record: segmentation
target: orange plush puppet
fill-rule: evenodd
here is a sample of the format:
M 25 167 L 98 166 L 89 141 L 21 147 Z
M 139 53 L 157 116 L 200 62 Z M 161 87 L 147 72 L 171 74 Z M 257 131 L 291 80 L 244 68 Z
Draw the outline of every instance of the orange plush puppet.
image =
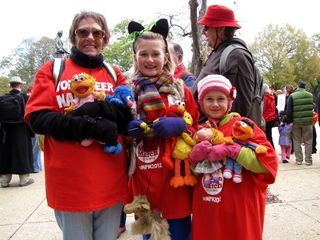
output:
M 247 147 L 255 151 L 256 154 L 266 153 L 268 149 L 264 146 L 256 144 L 249 140 L 254 136 L 253 126 L 254 127 L 253 123 L 247 118 L 244 118 L 239 121 L 237 121 L 233 124 L 232 131 L 232 137 L 225 137 L 226 144 L 231 144 L 236 143 L 242 146 Z M 223 173 L 224 178 L 228 179 L 232 178 L 235 183 L 239 183 L 242 182 L 242 166 L 236 162 L 237 161 L 229 157 L 227 157 L 225 165 L 225 169 Z

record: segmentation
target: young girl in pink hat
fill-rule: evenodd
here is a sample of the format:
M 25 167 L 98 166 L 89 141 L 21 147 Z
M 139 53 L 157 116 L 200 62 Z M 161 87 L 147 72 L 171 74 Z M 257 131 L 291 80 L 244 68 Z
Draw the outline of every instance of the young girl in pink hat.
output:
M 194 147 L 190 155 L 190 160 L 193 165 L 206 158 L 210 161 L 216 161 L 230 157 L 236 160 L 238 164 L 242 165 L 242 183 L 236 183 L 230 179 L 224 179 L 221 170 L 218 184 L 214 182 L 208 186 L 203 185 L 204 178 L 203 174 L 199 174 L 193 195 L 193 210 L 191 240 L 198 240 L 206 239 L 211 240 L 257 240 L 262 239 L 267 186 L 275 181 L 278 163 L 276 153 L 268 141 L 263 131 L 259 128 L 250 120 L 245 120 L 252 122 L 254 132 L 254 136 L 250 140 L 256 144 L 265 146 L 268 152 L 261 154 L 255 154 L 254 150 L 250 148 L 236 143 L 215 145 L 204 141 Z M 228 113 L 236 96 L 236 91 L 228 79 L 221 75 L 208 75 L 198 83 L 199 103 L 202 111 L 208 117 L 208 121 L 203 125 L 206 127 L 213 127 L 223 132 L 225 137 L 232 136 L 232 128 L 234 123 L 244 119 L 238 114 L 234 112 Z

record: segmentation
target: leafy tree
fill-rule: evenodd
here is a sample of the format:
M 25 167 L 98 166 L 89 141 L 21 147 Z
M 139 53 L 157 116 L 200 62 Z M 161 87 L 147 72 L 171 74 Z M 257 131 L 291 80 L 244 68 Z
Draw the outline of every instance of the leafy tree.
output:
M 27 82 L 27 85 L 31 85 L 33 82 L 34 76 L 37 70 L 47 61 L 52 58 L 54 53 L 55 49 L 54 41 L 47 37 L 42 37 L 40 40 L 36 41 L 32 38 L 23 40 L 20 46 L 19 46 L 13 50 L 12 54 L 4 58 L 0 63 L 0 68 L 9 70 L 9 76 L 20 76 L 23 80 Z
M 315 87 L 314 84 L 316 77 L 320 75 L 320 61 L 315 44 L 308 39 L 303 31 L 295 29 L 292 25 L 287 24 L 283 26 L 279 26 L 267 25 L 262 32 L 259 33 L 254 42 L 249 47 L 256 59 L 257 65 L 262 71 L 264 77 L 269 84 L 276 89 L 279 89 L 283 87 L 287 84 L 297 85 L 299 80 L 303 80 L 310 84 L 312 89 Z
M 126 19 L 117 24 L 111 31 L 112 33 L 111 42 L 108 47 L 104 49 L 102 54 L 103 54 L 107 62 L 112 63 L 118 66 L 123 72 L 127 71 L 131 68 L 132 64 L 132 43 L 129 38 L 127 38 L 128 34 L 127 29 L 128 23 L 132 20 Z
M 4 95 L 3 94 L 8 92 L 10 89 L 9 85 L 8 83 L 9 79 L 5 77 L 0 77 L 0 95 Z
M 320 33 L 316 34 L 315 33 L 312 37 L 312 41 L 313 41 L 318 50 L 319 53 L 320 51 Z

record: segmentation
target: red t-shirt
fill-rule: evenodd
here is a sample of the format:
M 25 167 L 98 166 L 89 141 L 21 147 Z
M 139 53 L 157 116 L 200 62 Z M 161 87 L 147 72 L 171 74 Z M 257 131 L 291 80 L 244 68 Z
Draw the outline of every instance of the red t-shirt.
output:
M 90 211 L 96 211 L 113 205 L 126 199 L 127 189 L 126 157 L 123 151 L 116 157 L 111 154 L 104 153 L 101 144 L 96 141 L 91 145 L 87 147 L 81 146 L 79 142 L 63 141 L 59 141 L 46 135 L 44 145 L 44 158 L 46 191 L 46 195 L 49 206 L 57 210 L 64 211 L 75 211 L 79 212 Z M 40 68 L 36 75 L 33 90 L 26 107 L 26 117 L 27 122 L 31 112 L 46 109 L 63 113 L 65 107 L 69 106 L 73 96 L 69 89 L 69 83 L 73 76 L 82 72 L 86 72 L 96 78 L 97 82 L 95 88 L 96 92 L 104 89 L 107 94 L 113 94 L 113 91 L 116 86 L 125 84 L 125 79 L 118 68 L 114 67 L 118 78 L 116 84 L 103 67 L 99 69 L 84 69 L 73 63 L 71 59 L 67 58 L 65 62 L 65 68 L 63 72 L 59 83 L 56 88 L 52 78 L 52 64 L 50 61 Z M 122 138 L 120 136 L 118 141 L 123 144 Z
M 162 164 L 162 160 L 165 146 L 165 141 L 161 138 L 155 137 L 153 138 L 147 138 L 143 140 L 137 141 L 136 155 L 137 163 L 136 171 L 130 179 L 129 184 L 132 194 L 131 199 L 128 199 L 129 203 L 132 199 L 132 196 L 141 195 L 146 195 L 150 203 L 152 208 L 162 213 L 162 216 L 167 219 L 171 219 L 182 218 L 191 215 L 192 187 L 186 186 L 175 188 L 169 185 L 170 180 L 174 175 L 174 170 L 170 170 Z M 192 115 L 194 122 L 194 127 L 197 127 L 199 115 L 198 109 L 190 90 L 184 86 L 185 99 L 186 110 Z M 168 105 L 167 94 L 161 94 L 162 98 L 167 107 Z
M 275 97 L 272 93 L 268 93 L 264 95 L 264 109 L 263 116 L 266 122 L 272 121 L 276 119 L 276 108 Z
M 277 166 L 277 157 L 275 152 L 267 140 L 263 131 L 256 126 L 254 126 L 255 137 L 251 139 L 254 142 L 266 146 L 268 150 L 266 154 L 258 154 L 257 158 L 269 172 L 268 174 L 256 174 L 243 168 L 242 173 L 242 183 L 235 183 L 230 179 L 224 179 L 221 172 L 220 177 L 219 184 L 213 184 L 206 189 L 202 183 L 203 179 L 203 174 L 198 175 L 198 182 L 194 189 L 193 200 L 192 230 L 191 237 L 192 240 L 201 240 L 205 239 L 212 240 L 261 240 L 263 232 L 264 214 L 266 199 L 266 192 L 267 186 L 275 181 Z M 232 125 L 240 117 L 235 117 L 227 123 L 217 128 L 226 136 L 231 136 Z

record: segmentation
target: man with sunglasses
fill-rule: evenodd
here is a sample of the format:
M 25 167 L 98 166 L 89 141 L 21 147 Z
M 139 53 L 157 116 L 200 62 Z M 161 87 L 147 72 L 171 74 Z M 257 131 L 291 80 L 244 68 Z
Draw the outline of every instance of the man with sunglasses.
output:
M 116 86 L 125 85 L 125 78 L 117 66 L 112 66 L 116 74 L 116 80 L 105 66 L 102 51 L 108 44 L 110 35 L 104 16 L 98 13 L 89 11 L 83 11 L 74 17 L 69 33 L 69 39 L 72 45 L 71 53 L 63 62 L 62 71 L 57 79 L 53 76 L 54 63 L 50 61 L 44 64 L 36 73 L 34 87 L 30 98 L 27 104 L 25 117 L 34 131 L 45 136 L 44 145 L 44 153 L 46 185 L 46 195 L 49 206 L 54 209 L 55 216 L 58 224 L 63 233 L 63 239 L 90 240 L 114 240 L 117 236 L 121 212 L 127 192 L 127 162 L 124 150 L 117 156 L 103 151 L 103 146 L 100 142 L 111 145 L 119 141 L 123 146 L 123 141 L 121 134 L 131 118 L 130 112 L 125 110 L 120 111 L 105 101 L 96 101 L 85 104 L 69 114 L 64 114 L 64 109 L 69 106 L 73 98 L 69 85 L 69 83 L 75 74 L 86 73 L 96 78 L 95 92 L 104 91 L 112 96 Z M 90 146 L 85 147 L 80 144 L 81 140 L 91 138 L 95 140 Z M 77 88 L 78 93 L 85 93 L 88 87 L 84 85 Z
M 237 112 L 242 116 L 247 117 L 249 115 L 254 95 L 254 74 L 253 61 L 250 53 L 246 50 L 238 47 L 231 51 L 226 60 L 225 69 L 220 73 L 220 60 L 223 52 L 228 46 L 233 45 L 241 46 L 244 48 L 248 48 L 243 40 L 234 37 L 235 33 L 240 27 L 240 26 L 235 19 L 234 12 L 230 9 L 224 6 L 216 5 L 210 5 L 208 8 L 203 18 L 197 22 L 203 26 L 203 35 L 205 36 L 209 46 L 212 50 L 197 79 L 192 90 L 196 99 L 198 98 L 197 87 L 198 82 L 208 75 L 213 74 L 219 74 L 223 75 L 230 80 L 231 84 L 236 87 L 237 93 L 237 97 L 232 106 L 231 112 Z M 201 123 L 205 121 L 205 116 L 201 113 L 200 122 Z

